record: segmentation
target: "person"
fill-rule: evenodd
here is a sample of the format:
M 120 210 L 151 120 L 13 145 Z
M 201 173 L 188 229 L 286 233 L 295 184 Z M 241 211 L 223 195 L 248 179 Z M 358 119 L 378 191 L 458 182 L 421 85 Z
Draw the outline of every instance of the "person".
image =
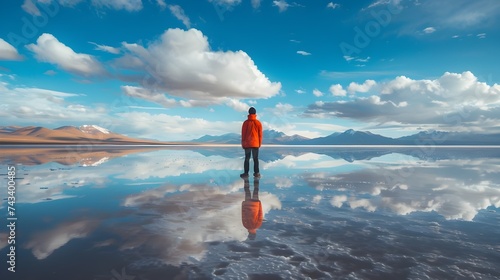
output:
M 245 199 L 242 203 L 242 223 L 244 227 L 248 230 L 248 240 L 254 240 L 256 236 L 257 229 L 261 227 L 263 220 L 263 215 L 262 204 L 260 200 L 258 195 L 259 189 L 259 178 L 254 178 L 254 186 L 253 195 L 251 194 L 250 189 L 250 184 L 248 178 L 244 178 Z
M 244 121 L 242 126 L 241 141 L 241 145 L 245 152 L 244 169 L 244 173 L 240 174 L 241 178 L 248 178 L 250 156 L 252 155 L 254 165 L 253 166 L 254 173 L 254 177 L 260 178 L 259 163 L 258 157 L 259 153 L 259 148 L 261 147 L 263 134 L 261 121 L 257 120 L 256 110 L 254 107 L 250 107 L 248 113 L 248 119 Z

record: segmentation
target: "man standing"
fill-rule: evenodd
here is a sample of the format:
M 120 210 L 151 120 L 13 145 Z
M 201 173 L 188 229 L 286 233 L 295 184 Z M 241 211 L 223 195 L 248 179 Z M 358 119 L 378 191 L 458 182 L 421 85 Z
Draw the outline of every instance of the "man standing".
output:
M 239 176 L 243 178 L 248 178 L 249 169 L 249 165 L 250 155 L 252 154 L 253 161 L 254 165 L 254 177 L 260 178 L 258 155 L 262 142 L 263 135 L 261 122 L 257 120 L 256 111 L 255 107 L 251 107 L 248 112 L 249 113 L 247 121 L 246 119 L 242 126 L 242 138 L 241 143 L 243 148 L 245 152 L 244 169 L 244 173 Z

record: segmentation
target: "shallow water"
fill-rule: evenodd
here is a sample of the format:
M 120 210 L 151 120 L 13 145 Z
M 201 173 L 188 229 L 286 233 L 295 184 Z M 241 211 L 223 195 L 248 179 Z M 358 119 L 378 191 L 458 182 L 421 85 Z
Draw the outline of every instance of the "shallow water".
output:
M 284 147 L 262 148 L 260 154 L 261 178 L 259 182 L 258 198 L 261 202 L 264 219 L 252 241 L 242 223 L 242 203 L 245 199 L 244 181 L 239 176 L 244 162 L 241 148 L 188 147 L 125 149 L 88 146 L 27 149 L 0 149 L 1 204 L 0 211 L 4 226 L 0 227 L 0 279 L 128 279 L 424 279 L 500 279 L 500 149 L 462 148 L 386 148 Z M 16 273 L 8 272 L 7 255 L 10 251 L 8 226 L 7 171 L 13 164 L 16 168 L 15 241 Z M 250 194 L 254 194 L 255 179 L 249 178 Z

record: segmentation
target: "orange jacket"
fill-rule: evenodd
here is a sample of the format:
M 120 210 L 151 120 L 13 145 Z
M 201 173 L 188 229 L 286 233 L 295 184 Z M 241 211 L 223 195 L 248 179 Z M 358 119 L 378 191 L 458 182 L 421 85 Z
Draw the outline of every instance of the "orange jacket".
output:
M 251 233 L 255 233 L 258 228 L 262 225 L 263 217 L 262 205 L 260 200 L 246 200 L 242 202 L 242 223 L 245 228 Z
M 262 125 L 255 114 L 249 114 L 247 120 L 245 120 L 242 126 L 242 134 L 241 144 L 243 148 L 257 148 L 261 147 L 263 134 L 262 129 Z

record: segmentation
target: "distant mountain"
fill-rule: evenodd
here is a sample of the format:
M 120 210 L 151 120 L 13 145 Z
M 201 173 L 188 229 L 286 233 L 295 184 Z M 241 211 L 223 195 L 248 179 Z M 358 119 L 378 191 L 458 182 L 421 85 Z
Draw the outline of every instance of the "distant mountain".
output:
M 299 144 L 311 139 L 296 134 L 291 136 L 286 135 L 285 133 L 274 130 L 264 130 L 263 133 L 263 143 L 270 144 L 286 144 L 288 145 Z
M 0 134 L 3 133 L 10 133 L 16 131 L 16 130 L 22 128 L 19 126 L 0 126 Z
M 263 144 L 305 145 L 500 145 L 500 134 L 479 134 L 450 132 L 430 131 L 420 132 L 413 135 L 397 138 L 391 138 L 383 136 L 366 131 L 357 131 L 350 129 L 341 133 L 336 132 L 324 137 L 320 137 L 311 139 L 298 135 L 289 136 L 281 132 L 273 130 L 264 130 Z M 218 136 L 204 136 L 191 142 L 204 143 L 239 144 L 241 140 L 241 135 L 236 133 L 229 133 Z
M 14 127 L 12 126 L 0 127 L 0 144 L 114 144 L 166 144 L 168 143 L 151 140 L 132 138 L 127 136 L 112 132 L 96 125 L 84 125 L 79 127 L 69 126 L 65 126 L 54 129 L 50 129 L 43 127 L 27 126 L 29 127 Z
M 299 135 L 290 136 L 275 130 L 264 130 L 263 144 L 300 145 L 412 145 L 421 146 L 444 145 L 500 145 L 500 134 L 482 134 L 434 131 L 424 131 L 408 136 L 396 138 L 386 137 L 366 131 L 357 131 L 350 129 L 341 133 L 335 132 L 327 136 L 310 139 Z M 32 126 L 25 127 L 11 126 L 0 126 L 0 144 L 113 144 L 152 144 L 161 145 L 183 144 L 187 142 L 164 142 L 153 140 L 133 138 L 110 131 L 96 125 L 83 125 L 79 127 L 65 126 L 54 129 Z M 241 137 L 240 133 L 228 133 L 220 136 L 208 135 L 189 141 L 193 144 L 241 144 Z
M 112 133 L 110 131 L 104 128 L 100 127 L 96 125 L 83 125 L 79 127 L 79 130 L 87 134 L 92 134 L 97 135 L 108 134 Z
M 394 139 L 375 134 L 368 132 L 356 131 L 352 129 L 348 129 L 342 133 L 334 133 L 330 135 L 325 137 L 321 137 L 309 140 L 304 142 L 303 144 L 318 145 L 391 145 L 395 144 Z
M 452 132 L 434 131 L 424 131 L 413 135 L 402 137 L 395 139 L 400 145 L 428 145 L 426 146 L 433 145 L 500 145 L 500 134 L 481 134 Z
M 304 141 L 309 140 L 309 138 L 298 135 L 289 136 L 281 132 L 274 130 L 263 130 L 263 143 L 270 144 L 284 144 L 288 145 L 299 144 Z M 221 135 L 217 136 L 207 135 L 201 137 L 197 139 L 191 140 L 191 142 L 201 143 L 234 144 L 241 144 L 241 134 L 235 133 L 228 133 Z
M 226 134 L 220 135 L 218 136 L 206 135 L 197 139 L 191 140 L 191 142 L 207 143 L 228 144 L 239 144 L 241 141 L 241 135 L 236 133 L 228 133 Z
M 355 131 L 351 129 L 341 133 L 334 133 L 325 137 L 320 137 L 312 139 L 298 135 L 289 136 L 282 132 L 274 130 L 264 130 L 263 144 L 303 145 L 367 145 L 371 144 L 388 145 L 394 143 L 394 139 L 385 137 L 367 132 Z M 193 142 L 204 143 L 236 144 L 241 143 L 241 135 L 235 133 L 223 134 L 225 135 L 215 136 L 207 135 L 191 141 Z

